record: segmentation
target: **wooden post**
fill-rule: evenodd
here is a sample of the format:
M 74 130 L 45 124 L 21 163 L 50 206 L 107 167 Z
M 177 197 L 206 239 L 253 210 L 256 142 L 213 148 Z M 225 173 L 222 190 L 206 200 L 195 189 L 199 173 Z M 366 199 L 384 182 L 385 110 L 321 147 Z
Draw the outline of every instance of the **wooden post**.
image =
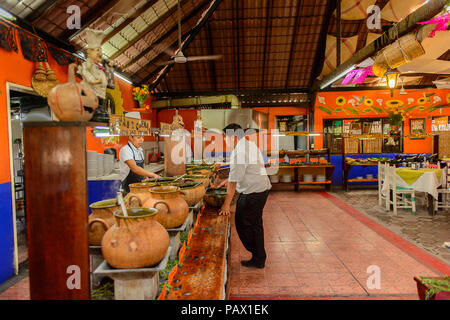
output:
M 35 300 L 59 299 L 70 300 L 90 300 L 88 230 L 87 226 L 88 218 L 87 168 L 86 151 L 86 126 L 82 123 L 60 122 L 24 123 L 24 133 L 26 204 L 30 285 L 30 299 Z

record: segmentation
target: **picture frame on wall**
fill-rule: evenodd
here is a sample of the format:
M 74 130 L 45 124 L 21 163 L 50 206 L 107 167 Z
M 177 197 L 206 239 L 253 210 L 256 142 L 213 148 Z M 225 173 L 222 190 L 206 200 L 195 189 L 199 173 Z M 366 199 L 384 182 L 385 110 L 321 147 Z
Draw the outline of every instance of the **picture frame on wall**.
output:
M 410 119 L 410 134 L 413 135 L 417 135 L 424 134 L 425 132 L 425 118 L 421 118 L 417 119 Z M 411 137 L 411 139 L 423 139 L 425 138 Z

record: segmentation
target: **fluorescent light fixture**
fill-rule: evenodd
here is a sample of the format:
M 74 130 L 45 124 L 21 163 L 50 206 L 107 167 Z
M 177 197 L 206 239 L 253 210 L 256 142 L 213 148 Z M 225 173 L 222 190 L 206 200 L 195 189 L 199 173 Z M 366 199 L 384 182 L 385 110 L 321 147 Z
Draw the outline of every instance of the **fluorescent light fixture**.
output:
M 308 136 L 319 136 L 322 134 L 318 133 L 312 133 L 308 134 Z
M 356 65 L 352 65 L 352 66 L 344 70 L 334 77 L 332 78 L 328 81 L 320 86 L 320 89 L 323 89 L 334 82 L 339 79 L 345 75 L 349 72 L 355 69 L 356 67 Z
M 118 135 L 113 135 L 109 133 L 95 133 L 95 136 L 98 137 L 111 137 L 120 136 Z
M 0 17 L 4 18 L 11 21 L 15 21 L 16 19 L 16 17 L 14 15 L 7 11 L 1 8 L 0 9 Z
M 114 75 L 118 77 L 120 79 L 130 84 L 133 84 L 132 81 L 131 81 L 123 76 L 116 72 L 114 72 Z
M 96 129 L 105 130 L 109 130 L 109 127 L 105 126 L 95 126 Z
M 166 134 L 160 134 L 159 137 L 170 137 L 170 135 Z

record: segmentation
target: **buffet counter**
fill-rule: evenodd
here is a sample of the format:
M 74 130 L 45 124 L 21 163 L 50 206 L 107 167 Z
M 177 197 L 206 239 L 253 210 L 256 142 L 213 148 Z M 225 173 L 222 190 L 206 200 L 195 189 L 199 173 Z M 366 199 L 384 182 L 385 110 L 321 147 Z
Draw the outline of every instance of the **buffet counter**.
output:
M 187 242 L 187 248 L 180 251 L 179 264 L 174 268 L 169 276 L 168 284 L 170 285 L 170 289 L 165 286 L 159 298 L 161 300 L 223 300 L 227 298 L 229 286 L 227 284 L 229 277 L 227 276 L 229 260 L 227 256 L 230 249 L 230 216 L 217 215 L 219 208 L 214 208 L 204 207 L 199 215 L 190 235 Z
M 115 173 L 99 177 L 88 177 L 89 182 L 90 181 L 99 181 L 116 180 L 120 180 L 120 176 L 118 168 L 114 170 Z M 144 166 L 144 169 L 154 173 L 159 173 L 164 170 L 164 164 L 155 163 L 151 163 L 149 164 Z

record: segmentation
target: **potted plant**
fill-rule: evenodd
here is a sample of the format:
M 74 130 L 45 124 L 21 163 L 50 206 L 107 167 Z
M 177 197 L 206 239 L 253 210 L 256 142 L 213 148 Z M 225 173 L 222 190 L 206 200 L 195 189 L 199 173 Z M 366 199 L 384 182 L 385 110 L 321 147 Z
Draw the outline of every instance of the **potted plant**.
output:
M 150 91 L 147 85 L 143 85 L 142 87 L 135 87 L 133 90 L 133 98 L 139 102 L 139 106 L 140 108 L 144 108 L 148 110 L 150 107 L 150 106 L 145 104 L 145 101 L 149 98 L 150 98 L 153 93 L 153 91 Z
M 450 299 L 450 276 L 445 276 L 443 277 L 413 277 L 417 284 L 418 294 L 420 300 L 435 300 L 437 295 L 439 300 L 446 300 Z

